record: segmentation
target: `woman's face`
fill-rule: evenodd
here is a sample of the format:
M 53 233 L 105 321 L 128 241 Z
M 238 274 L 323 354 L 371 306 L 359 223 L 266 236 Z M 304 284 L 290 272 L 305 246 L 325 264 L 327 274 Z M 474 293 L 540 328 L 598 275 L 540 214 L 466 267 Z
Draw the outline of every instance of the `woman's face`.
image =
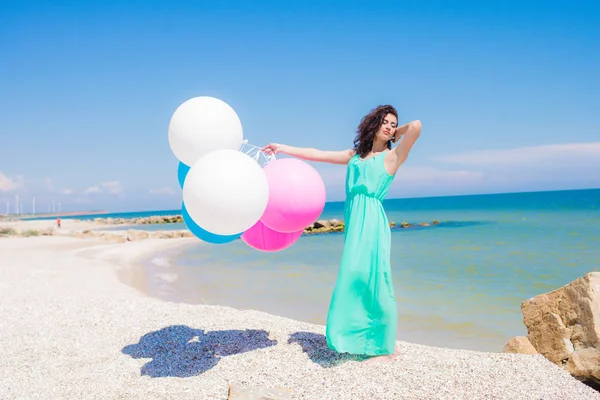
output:
M 389 141 L 393 139 L 397 126 L 397 118 L 391 113 L 386 115 L 381 126 L 380 127 L 375 137 L 383 141 Z

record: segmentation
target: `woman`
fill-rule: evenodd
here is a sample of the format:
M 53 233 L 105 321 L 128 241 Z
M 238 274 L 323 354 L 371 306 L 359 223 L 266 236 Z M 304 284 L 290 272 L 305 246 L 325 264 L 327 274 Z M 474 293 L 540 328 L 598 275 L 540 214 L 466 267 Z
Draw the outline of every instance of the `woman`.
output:
M 390 104 L 376 108 L 363 118 L 358 128 L 353 149 L 341 151 L 326 151 L 310 148 L 298 148 L 275 143 L 270 144 L 263 149 L 266 153 L 282 153 L 305 160 L 338 164 L 347 164 L 344 248 L 336 284 L 331 300 L 326 327 L 327 346 L 338 352 L 372 356 L 371 361 L 392 361 L 397 355 L 396 338 L 397 311 L 390 267 L 391 236 L 389 223 L 381 202 L 385 197 L 399 167 L 403 164 L 421 132 L 421 123 L 417 120 L 398 127 L 396 110 Z M 392 144 L 401 139 L 399 143 L 392 151 Z

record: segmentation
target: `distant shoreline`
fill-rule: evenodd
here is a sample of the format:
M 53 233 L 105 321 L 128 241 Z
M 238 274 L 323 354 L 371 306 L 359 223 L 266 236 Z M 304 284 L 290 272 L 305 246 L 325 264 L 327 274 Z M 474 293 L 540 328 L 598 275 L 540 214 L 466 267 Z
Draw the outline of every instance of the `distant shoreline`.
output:
M 90 211 L 70 212 L 58 213 L 44 214 L 43 216 L 46 217 L 73 216 L 90 215 L 98 215 L 110 213 L 106 210 L 100 210 L 98 211 Z M 37 215 L 41 217 L 42 215 Z
M 597 202 L 600 195 L 600 188 L 585 188 L 583 189 L 574 189 L 534 191 L 490 193 L 455 194 L 451 195 L 436 195 L 413 197 L 392 197 L 384 199 L 384 208 L 401 208 L 406 211 L 442 210 L 489 209 L 534 209 L 539 211 L 560 209 L 563 211 L 568 209 L 583 210 L 598 210 Z M 118 219 L 133 219 L 142 217 L 180 215 L 181 208 L 174 209 L 125 211 L 110 211 L 104 210 L 78 211 L 55 213 L 41 213 L 34 215 L 0 215 L 0 219 L 23 220 L 40 220 L 57 218 L 72 219 L 79 217 L 84 220 L 100 217 Z M 327 201 L 322 219 L 329 219 L 343 215 L 344 199 Z M 554 196 L 561 195 L 551 201 L 547 200 L 549 195 Z
M 77 211 L 71 212 L 49 213 L 45 213 L 22 215 L 16 215 L 12 214 L 0 216 L 6 218 L 23 220 L 38 219 L 52 218 L 63 217 L 72 217 L 94 215 L 109 215 L 110 213 L 106 210 L 98 210 L 94 211 Z

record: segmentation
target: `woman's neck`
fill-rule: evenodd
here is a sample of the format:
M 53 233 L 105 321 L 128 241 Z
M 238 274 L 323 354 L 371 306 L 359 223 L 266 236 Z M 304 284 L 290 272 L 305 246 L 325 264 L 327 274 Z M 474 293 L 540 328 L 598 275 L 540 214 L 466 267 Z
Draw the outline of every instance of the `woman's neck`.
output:
M 371 149 L 371 153 L 379 153 L 384 151 L 388 149 L 387 144 L 388 143 L 382 142 L 374 142 Z

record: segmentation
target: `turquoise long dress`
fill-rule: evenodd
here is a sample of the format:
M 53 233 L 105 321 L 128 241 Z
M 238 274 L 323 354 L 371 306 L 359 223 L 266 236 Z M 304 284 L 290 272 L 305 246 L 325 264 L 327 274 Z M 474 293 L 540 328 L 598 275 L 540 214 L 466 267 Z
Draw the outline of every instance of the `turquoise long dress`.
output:
M 397 310 L 390 266 L 391 233 L 388 220 L 382 204 L 395 175 L 390 175 L 385 168 L 384 161 L 386 151 L 366 159 L 362 159 L 357 155 L 351 158 L 347 168 L 346 188 L 344 248 L 334 291 L 332 295 L 326 326 L 326 337 L 329 348 L 340 353 L 345 353 L 374 356 L 394 353 L 396 340 Z

